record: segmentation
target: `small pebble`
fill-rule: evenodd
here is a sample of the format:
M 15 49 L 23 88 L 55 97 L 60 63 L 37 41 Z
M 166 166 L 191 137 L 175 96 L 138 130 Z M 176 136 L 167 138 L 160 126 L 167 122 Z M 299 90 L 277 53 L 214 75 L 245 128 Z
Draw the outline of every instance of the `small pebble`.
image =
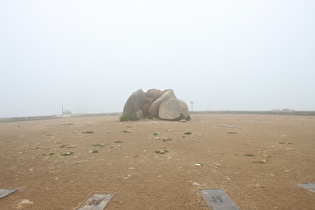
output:
M 252 185 L 252 187 L 257 188 L 264 188 L 259 184 L 257 184 L 259 183 Z
M 261 160 L 261 163 L 267 163 L 267 161 L 268 160 L 265 159 Z
M 217 163 L 212 164 L 217 167 L 221 167 L 221 164 Z

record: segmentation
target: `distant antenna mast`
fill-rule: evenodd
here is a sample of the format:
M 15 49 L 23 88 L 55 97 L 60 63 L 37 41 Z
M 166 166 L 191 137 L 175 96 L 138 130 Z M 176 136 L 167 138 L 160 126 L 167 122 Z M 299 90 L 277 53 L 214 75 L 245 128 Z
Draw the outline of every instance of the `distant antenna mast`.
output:
M 192 101 L 190 102 L 191 106 L 191 112 L 193 112 L 193 106 L 194 102 Z

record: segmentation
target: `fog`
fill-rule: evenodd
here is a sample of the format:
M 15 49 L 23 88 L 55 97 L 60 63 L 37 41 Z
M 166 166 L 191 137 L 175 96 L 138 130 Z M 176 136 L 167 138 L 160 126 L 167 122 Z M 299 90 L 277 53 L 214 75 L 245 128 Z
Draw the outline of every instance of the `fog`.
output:
M 245 1 L 187 1 L 183 0 L 165 1 L 126 1 L 81 1 L 1 0 L 0 7 L 0 117 L 34 116 L 60 114 L 62 105 L 73 113 L 97 113 L 120 112 L 131 93 L 141 88 L 145 91 L 152 88 L 162 89 L 173 89 L 177 97 L 189 103 L 194 101 L 194 111 L 215 110 L 269 110 L 276 109 L 315 110 L 315 0 Z

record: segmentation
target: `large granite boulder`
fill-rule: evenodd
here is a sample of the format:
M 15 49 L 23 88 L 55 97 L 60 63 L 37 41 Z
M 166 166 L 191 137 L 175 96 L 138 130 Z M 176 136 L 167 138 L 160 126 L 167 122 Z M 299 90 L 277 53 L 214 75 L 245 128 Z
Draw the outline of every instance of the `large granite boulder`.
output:
M 172 98 L 176 98 L 176 97 L 173 90 L 169 89 L 170 90 L 166 90 L 163 95 L 162 95 L 151 104 L 151 106 L 150 106 L 148 111 L 151 116 L 155 117 L 159 117 L 159 107 L 161 103 L 168 100 Z
M 123 111 L 122 118 L 128 120 L 138 120 L 143 118 L 144 116 L 142 110 L 142 109 L 144 102 L 145 94 L 142 89 L 140 89 L 132 93 L 132 95 L 130 96 L 125 104 Z
M 177 120 L 186 119 L 186 120 L 190 119 L 189 111 L 188 108 L 187 104 L 183 101 L 179 99 L 175 98 L 171 98 L 171 99 L 165 101 L 160 104 L 159 109 L 159 114 L 158 114 L 161 119 L 168 120 Z
M 189 120 L 190 118 L 187 104 L 184 101 L 177 99 L 172 89 L 168 89 L 163 91 L 156 89 L 150 89 L 146 92 L 140 89 L 132 93 L 125 104 L 123 112 L 120 118 L 121 121 L 138 120 L 145 118 L 149 118 L 153 117 L 162 119 L 167 120 L 180 120 L 182 119 Z
M 156 89 L 149 89 L 145 94 L 144 101 L 142 109 L 144 115 L 147 116 L 149 114 L 148 110 L 152 103 L 164 93 L 163 91 Z

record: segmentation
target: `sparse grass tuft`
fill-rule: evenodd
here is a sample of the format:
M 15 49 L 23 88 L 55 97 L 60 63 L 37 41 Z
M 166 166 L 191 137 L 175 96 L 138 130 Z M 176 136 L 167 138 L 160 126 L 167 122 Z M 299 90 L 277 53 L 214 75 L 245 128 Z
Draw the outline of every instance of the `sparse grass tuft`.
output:
M 54 153 L 50 152 L 52 153 L 46 153 L 39 155 L 43 157 L 48 156 L 54 156 L 56 154 Z
M 122 117 L 121 115 L 119 120 L 122 122 L 123 121 L 135 121 L 140 120 L 138 118 L 129 114 L 123 114 Z
M 64 144 L 58 147 L 62 148 L 66 148 L 64 147 L 68 146 L 68 144 Z
M 92 146 L 97 146 L 101 148 L 104 148 L 106 146 L 103 144 L 96 143 L 98 144 L 92 144 Z
M 91 134 L 95 132 L 92 131 L 85 131 L 81 133 L 87 134 Z
M 123 143 L 123 141 L 116 141 L 113 143 Z
M 192 119 L 191 118 L 189 114 L 187 117 L 183 117 L 185 116 L 182 114 L 180 114 L 180 118 L 179 116 L 176 120 L 175 118 L 176 121 L 183 120 L 184 119 L 188 121 Z
M 69 152 L 65 153 L 61 153 L 61 156 L 70 156 L 74 154 L 74 152 Z
M 237 134 L 237 132 L 227 132 L 227 134 Z
M 162 140 L 165 141 L 172 141 L 172 139 L 167 137 L 166 137 Z
M 169 152 L 168 150 L 163 149 L 161 150 L 156 150 L 155 153 L 161 154 L 165 154 Z
M 257 161 L 257 160 L 251 162 L 254 163 L 264 164 L 267 163 L 261 160 Z
M 191 132 L 185 132 L 184 135 L 191 135 L 193 133 Z
M 250 154 L 246 154 L 243 156 L 254 157 L 256 155 Z

